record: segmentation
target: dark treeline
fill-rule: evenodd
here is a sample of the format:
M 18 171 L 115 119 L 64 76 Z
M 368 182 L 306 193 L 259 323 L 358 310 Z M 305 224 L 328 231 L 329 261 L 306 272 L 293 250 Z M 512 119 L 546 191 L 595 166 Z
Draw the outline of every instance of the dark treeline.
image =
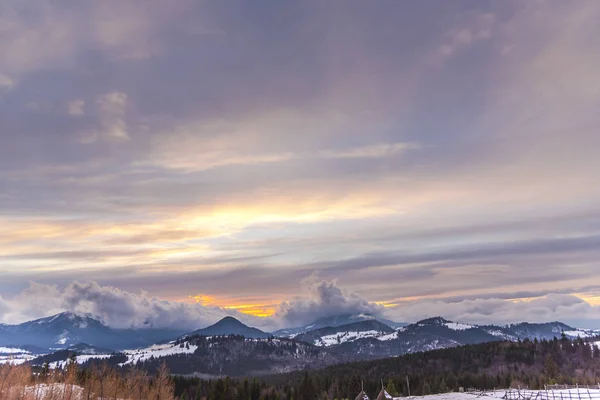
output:
M 460 387 L 472 387 L 482 389 L 517 387 L 536 389 L 542 388 L 546 384 L 562 383 L 569 384 L 597 384 L 600 380 L 600 349 L 581 339 L 572 341 L 564 337 L 550 341 L 496 342 L 465 346 L 372 361 L 341 364 L 319 370 L 303 371 L 257 378 L 235 379 L 228 378 L 207 380 L 197 378 L 175 377 L 175 392 L 181 399 L 232 400 L 276 400 L 354 399 L 360 390 L 363 380 L 366 392 L 372 395 L 379 391 L 382 378 L 388 391 L 394 395 L 408 395 L 410 390 L 410 395 L 424 395 L 456 390 Z

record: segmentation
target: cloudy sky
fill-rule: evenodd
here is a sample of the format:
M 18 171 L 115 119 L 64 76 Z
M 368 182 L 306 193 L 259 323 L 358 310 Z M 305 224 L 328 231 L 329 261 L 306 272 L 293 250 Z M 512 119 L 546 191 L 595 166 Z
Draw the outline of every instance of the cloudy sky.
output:
M 560 319 L 600 329 L 600 44 L 600 4 L 595 0 L 557 1 L 310 1 L 148 1 L 0 0 L 0 322 L 13 323 L 67 309 L 97 313 L 114 325 L 134 325 L 151 319 L 158 324 L 202 325 L 230 312 L 263 326 L 290 325 L 338 312 L 370 312 L 403 322 L 434 315 L 475 323 Z

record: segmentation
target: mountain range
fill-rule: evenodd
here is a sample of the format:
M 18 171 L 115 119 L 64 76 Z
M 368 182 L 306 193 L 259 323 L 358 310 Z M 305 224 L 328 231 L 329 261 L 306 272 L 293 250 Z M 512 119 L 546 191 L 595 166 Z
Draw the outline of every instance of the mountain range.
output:
M 16 325 L 0 325 L 0 346 L 9 347 L 17 347 L 31 345 L 46 349 L 64 349 L 80 343 L 86 343 L 98 347 L 119 350 L 147 346 L 163 340 L 170 340 L 187 332 L 181 330 L 148 328 L 140 329 L 114 329 L 107 326 L 101 321 L 88 314 L 82 315 L 69 312 L 65 312 L 49 317 L 35 320 Z
M 350 314 L 341 314 L 332 316 L 319 318 L 310 324 L 293 328 L 286 328 L 275 331 L 272 335 L 279 337 L 288 337 L 292 338 L 299 334 L 323 328 L 342 326 L 363 321 L 377 320 L 393 328 L 398 328 L 409 324 L 400 322 L 400 323 L 366 314 L 360 314 L 356 315 Z
M 114 365 L 136 365 L 151 370 L 165 361 L 173 372 L 184 374 L 193 373 L 217 375 L 240 375 L 276 373 L 324 366 L 343 362 L 368 360 L 424 351 L 488 342 L 560 338 L 563 334 L 571 338 L 591 338 L 600 335 L 600 331 L 577 329 L 559 322 L 537 324 L 523 323 L 502 326 L 461 324 L 438 317 L 426 319 L 413 324 L 394 324 L 365 315 L 350 316 L 346 315 L 316 320 L 313 324 L 269 333 L 246 325 L 232 317 L 227 317 L 211 326 L 188 333 L 174 330 L 142 329 L 117 330 L 111 328 L 89 315 L 62 314 L 17 325 L 0 326 L 0 357 L 3 352 L 17 354 L 19 348 L 27 361 L 38 365 L 46 361 L 58 366 L 63 365 L 69 354 L 76 353 L 78 362 L 83 364 L 102 359 Z M 41 355 L 36 359 L 31 353 Z

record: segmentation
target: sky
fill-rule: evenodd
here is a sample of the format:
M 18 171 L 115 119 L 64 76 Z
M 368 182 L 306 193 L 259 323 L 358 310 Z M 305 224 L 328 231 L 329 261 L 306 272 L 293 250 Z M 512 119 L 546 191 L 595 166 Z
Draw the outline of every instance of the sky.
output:
M 402 322 L 438 315 L 468 323 L 499 323 L 558 320 L 600 329 L 600 112 L 600 3 L 595 0 L 469 1 L 236 1 L 148 0 L 144 2 L 52 0 L 0 0 L 0 322 L 16 323 L 66 310 L 95 313 L 114 326 L 200 326 L 229 314 L 263 327 L 292 326 L 335 313 L 370 313 Z

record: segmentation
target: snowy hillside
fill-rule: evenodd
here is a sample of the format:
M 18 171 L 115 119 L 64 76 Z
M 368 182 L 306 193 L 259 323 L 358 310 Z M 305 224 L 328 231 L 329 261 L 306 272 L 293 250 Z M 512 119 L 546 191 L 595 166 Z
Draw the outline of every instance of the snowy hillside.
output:
M 37 355 L 31 354 L 33 353 L 25 349 L 12 347 L 0 347 L 0 364 L 4 364 L 9 363 L 15 365 L 21 364 L 31 360 L 37 357 Z
M 308 342 L 317 346 L 322 346 L 327 347 L 366 338 L 375 338 L 379 340 L 391 340 L 397 338 L 397 331 L 382 322 L 375 320 L 367 320 L 334 327 L 328 327 L 314 330 L 294 336 L 295 340 Z
M 135 364 L 149 360 L 152 357 L 157 358 L 168 357 L 166 356 L 185 354 L 193 354 L 199 347 L 186 341 L 176 345 L 175 342 L 159 345 L 154 345 L 147 348 L 134 350 L 127 350 L 122 353 L 127 356 L 127 360 L 119 364 L 120 366 L 131 364 Z

